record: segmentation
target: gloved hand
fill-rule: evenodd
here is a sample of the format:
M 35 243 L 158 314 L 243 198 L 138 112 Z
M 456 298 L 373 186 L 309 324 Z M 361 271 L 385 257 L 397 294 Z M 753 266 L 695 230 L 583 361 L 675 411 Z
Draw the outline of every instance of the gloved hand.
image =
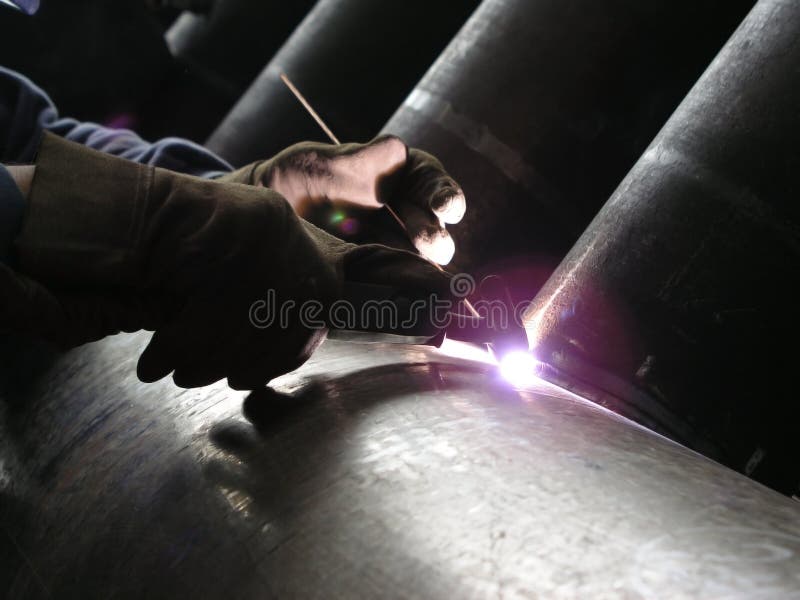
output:
M 414 245 L 422 255 L 440 264 L 448 264 L 456 250 L 445 225 L 459 223 L 466 209 L 464 194 L 456 182 L 449 176 L 436 158 L 417 149 L 408 149 L 404 142 L 395 136 L 382 136 L 367 144 L 344 144 L 339 146 L 308 142 L 293 145 L 269 160 L 254 163 L 222 178 L 226 180 L 269 187 L 282 194 L 301 216 L 308 215 L 313 207 L 324 202 L 376 210 L 387 203 L 401 218 Z
M 271 189 L 208 181 L 124 161 L 46 134 L 41 147 L 23 228 L 15 243 L 19 268 L 8 284 L 20 287 L 19 301 L 27 299 L 30 307 L 16 312 L 29 319 L 28 328 L 69 346 L 123 330 L 155 328 L 155 334 L 139 360 L 138 373 L 143 382 L 158 380 L 173 371 L 176 384 L 186 387 L 202 386 L 226 377 L 234 389 L 253 389 L 302 364 L 324 338 L 325 330 L 301 324 L 295 308 L 284 328 L 278 319 L 271 327 L 259 328 L 251 322 L 251 307 L 274 289 L 277 308 L 316 299 L 325 307 L 338 298 L 344 279 L 447 295 L 450 279 L 415 254 L 376 246 L 352 246 L 299 219 L 284 198 Z M 39 317 L 48 327 L 36 327 L 31 323 Z

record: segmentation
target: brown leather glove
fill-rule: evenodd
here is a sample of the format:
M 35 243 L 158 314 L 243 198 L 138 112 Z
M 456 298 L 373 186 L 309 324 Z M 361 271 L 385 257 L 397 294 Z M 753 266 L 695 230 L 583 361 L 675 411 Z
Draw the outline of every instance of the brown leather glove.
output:
M 326 331 L 304 325 L 295 316 L 286 326 L 254 327 L 250 307 L 274 289 L 278 305 L 316 300 L 327 306 L 338 298 L 344 279 L 447 294 L 448 278 L 416 255 L 379 246 L 352 246 L 299 219 L 285 199 L 272 189 L 208 181 L 132 163 L 47 135 L 42 142 L 23 228 L 15 243 L 19 270 L 10 278 L 20 282 L 16 301 L 29 303 L 17 329 L 34 331 L 69 346 L 125 330 L 152 328 L 156 332 L 139 361 L 138 374 L 143 381 L 153 381 L 173 372 L 176 384 L 187 387 L 205 385 L 226 377 L 233 388 L 251 389 L 301 365 L 322 340 Z M 32 322 L 39 318 L 48 326 L 39 328 Z
M 420 150 L 407 148 L 404 142 L 395 136 L 382 136 L 366 144 L 331 145 L 312 142 L 305 142 L 291 146 L 269 160 L 254 163 L 223 177 L 224 180 L 269 187 L 281 193 L 301 216 L 311 218 L 314 223 L 327 229 L 327 223 L 317 221 L 310 216 L 321 203 L 331 203 L 346 210 L 350 207 L 376 209 L 388 204 L 402 220 L 414 246 L 424 256 L 441 264 L 448 264 L 456 248 L 445 225 L 460 222 L 466 209 L 464 194 L 456 182 L 449 176 L 436 158 Z

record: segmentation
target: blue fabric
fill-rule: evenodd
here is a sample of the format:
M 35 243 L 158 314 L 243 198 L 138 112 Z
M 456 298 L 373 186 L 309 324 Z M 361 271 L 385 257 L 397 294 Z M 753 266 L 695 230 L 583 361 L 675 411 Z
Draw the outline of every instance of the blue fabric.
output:
M 25 206 L 25 200 L 16 183 L 6 168 L 0 164 L 0 262 L 7 263 L 9 258 L 12 241 L 21 227 Z
M 153 143 L 145 141 L 134 132 L 126 129 L 116 129 L 89 122 L 80 122 L 71 118 L 60 117 L 55 106 L 46 93 L 23 75 L 0 66 L 0 163 L 33 163 L 43 131 L 48 130 L 67 139 L 106 153 L 137 162 L 205 178 L 214 178 L 233 170 L 231 165 L 196 143 L 180 138 L 166 138 Z M 2 250 L 8 247 L 18 231 L 21 221 L 16 220 L 19 191 L 14 184 L 18 198 L 12 198 L 13 192 L 4 184 L 0 191 L 0 260 L 4 260 Z M 10 176 L 4 168 L 4 179 Z
M 144 140 L 131 130 L 112 128 L 89 122 L 80 122 L 71 118 L 60 117 L 55 106 L 45 92 L 19 73 L 0 67 L 0 162 L 32 163 L 43 131 L 48 130 L 67 139 L 107 153 L 134 161 L 205 178 L 213 178 L 233 170 L 231 165 L 200 145 L 185 139 L 170 137 L 151 143 Z

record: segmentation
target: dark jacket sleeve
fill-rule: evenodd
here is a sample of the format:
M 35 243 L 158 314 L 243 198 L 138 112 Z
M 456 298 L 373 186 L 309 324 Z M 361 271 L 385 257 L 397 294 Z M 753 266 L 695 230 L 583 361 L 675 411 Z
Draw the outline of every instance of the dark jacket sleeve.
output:
M 19 73 L 0 67 L 0 162 L 32 163 L 43 131 L 50 131 L 64 138 L 106 153 L 133 161 L 200 177 L 213 178 L 233 170 L 228 163 L 196 143 L 181 138 L 166 138 L 153 143 L 145 141 L 132 131 L 125 129 L 118 129 L 59 116 L 56 108 L 45 92 Z

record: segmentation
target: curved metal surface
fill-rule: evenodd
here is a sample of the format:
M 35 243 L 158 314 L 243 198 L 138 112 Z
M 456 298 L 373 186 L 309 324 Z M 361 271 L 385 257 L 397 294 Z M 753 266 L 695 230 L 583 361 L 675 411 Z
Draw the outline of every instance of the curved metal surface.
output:
M 293 0 L 289 2 L 274 2 L 262 0 L 215 0 L 211 14 L 202 15 L 185 12 L 176 20 L 165 36 L 170 49 L 174 55 L 198 70 L 204 75 L 237 95 L 244 91 L 314 5 L 316 0 Z
M 412 347 L 351 345 L 328 342 L 303 369 L 273 382 L 275 390 L 244 398 L 221 385 L 194 391 L 178 390 L 168 382 L 143 386 L 134 379 L 134 365 L 147 336 L 117 336 L 55 358 L 47 369 L 26 375 L 22 365 L 44 363 L 41 354 L 23 358 L 19 345 L 3 370 L 17 379 L 4 385 L 0 437 L 0 575 L 8 598 L 82 597 L 324 598 L 583 597 L 624 598 L 790 598 L 800 590 L 800 505 L 635 424 L 542 381 L 521 392 L 498 381 L 489 365 Z
M 479 0 L 408 0 L 404 2 L 376 2 L 372 0 L 320 0 L 302 22 L 211 136 L 206 145 L 237 166 L 271 156 L 291 144 L 305 140 L 329 141 L 279 79 L 281 72 L 286 72 L 339 138 L 345 141 L 366 141 L 372 138 L 478 4 Z
M 761 0 L 743 23 L 554 274 L 527 315 L 531 331 L 548 355 L 573 375 L 586 376 L 585 363 L 602 367 L 628 382 L 647 389 L 726 448 L 725 461 L 791 494 L 800 482 L 794 426 L 799 418 L 794 377 L 796 352 L 781 341 L 799 337 L 794 292 L 800 268 L 800 216 L 797 200 L 800 189 L 800 153 L 794 141 L 800 129 L 800 42 L 800 3 L 777 0 Z
M 676 3 L 665 0 L 642 2 L 635 0 L 485 0 L 383 130 L 437 155 L 464 188 L 470 208 L 463 222 L 452 228 L 457 247 L 455 262 L 466 268 L 493 267 L 516 257 L 526 268 L 520 296 L 530 299 L 585 228 L 753 4 L 753 0 Z
M 137 129 L 139 133 L 151 139 L 169 136 L 186 137 L 201 144 L 216 127 L 314 4 L 314 0 L 293 0 L 289 2 L 275 2 L 264 0 L 217 0 L 210 14 L 202 15 L 185 12 L 179 16 L 165 35 L 170 50 L 176 58 L 174 71 L 163 81 L 159 96 L 147 106 L 141 125 Z

